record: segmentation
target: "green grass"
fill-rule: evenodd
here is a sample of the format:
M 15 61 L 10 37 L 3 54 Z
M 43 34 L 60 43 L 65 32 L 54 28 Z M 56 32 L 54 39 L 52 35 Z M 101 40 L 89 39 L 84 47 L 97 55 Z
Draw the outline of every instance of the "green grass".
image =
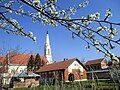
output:
M 117 90 L 115 89 L 117 85 L 117 88 L 119 86 L 120 87 L 119 83 L 116 83 L 116 84 L 112 82 L 106 81 L 98 81 L 100 82 L 92 81 L 82 81 L 80 82 L 66 83 L 64 83 L 60 88 L 60 85 L 55 85 L 57 86 L 53 85 L 55 86 L 51 85 L 42 85 L 37 87 L 27 88 L 16 88 L 13 90 L 90 90 L 94 89 L 95 90 Z

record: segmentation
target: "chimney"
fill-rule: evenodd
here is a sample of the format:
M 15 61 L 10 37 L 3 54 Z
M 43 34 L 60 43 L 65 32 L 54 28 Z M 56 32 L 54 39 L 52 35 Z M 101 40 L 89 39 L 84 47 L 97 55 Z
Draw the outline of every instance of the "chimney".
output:
M 64 58 L 64 61 L 68 60 L 68 58 Z

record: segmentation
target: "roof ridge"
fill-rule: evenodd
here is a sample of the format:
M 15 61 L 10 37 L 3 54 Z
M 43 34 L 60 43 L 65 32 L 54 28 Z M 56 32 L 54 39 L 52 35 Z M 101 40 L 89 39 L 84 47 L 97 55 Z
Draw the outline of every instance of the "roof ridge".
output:
M 103 59 L 104 61 L 105 59 L 104 58 L 100 58 L 98 59 L 90 60 L 86 62 L 86 65 L 94 64 L 101 63 Z
M 96 59 L 89 60 L 86 62 L 92 61 L 101 60 L 105 58 L 98 58 Z
M 38 70 L 35 72 L 40 72 L 49 71 L 56 70 L 65 69 L 72 63 L 77 59 L 69 59 L 65 61 L 61 61 L 53 63 L 46 65 L 43 66 Z

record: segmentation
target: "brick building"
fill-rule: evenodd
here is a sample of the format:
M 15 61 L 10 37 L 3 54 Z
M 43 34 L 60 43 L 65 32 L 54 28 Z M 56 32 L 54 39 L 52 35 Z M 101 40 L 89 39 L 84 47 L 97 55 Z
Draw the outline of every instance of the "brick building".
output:
M 85 67 L 78 59 L 74 58 L 74 59 L 65 60 L 63 61 L 57 62 L 50 64 L 46 65 L 42 67 L 37 71 L 35 72 L 41 75 L 41 81 L 50 82 L 48 81 L 53 82 L 51 81 L 55 79 L 55 78 L 59 80 L 59 81 L 63 80 L 61 81 L 67 81 L 65 82 L 69 81 L 69 80 L 71 73 L 73 76 L 75 81 L 86 80 L 87 80 L 86 72 L 86 68 Z
M 111 75 L 110 77 L 110 72 L 108 68 L 107 61 L 103 58 L 101 58 L 99 59 L 87 61 L 85 65 L 86 65 L 87 69 L 87 79 L 99 79 L 103 80 L 106 79 L 106 80 L 110 79 Z

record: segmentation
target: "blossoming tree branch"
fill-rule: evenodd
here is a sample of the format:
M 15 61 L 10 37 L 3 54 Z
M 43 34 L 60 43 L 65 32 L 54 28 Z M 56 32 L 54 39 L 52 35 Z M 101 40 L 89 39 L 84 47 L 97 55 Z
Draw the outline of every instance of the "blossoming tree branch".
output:
M 104 57 L 108 57 L 112 60 L 119 62 L 119 60 L 117 56 L 113 53 L 112 54 L 111 50 L 120 45 L 120 37 L 118 36 L 118 32 L 117 27 L 119 27 L 120 26 L 120 22 L 112 22 L 108 19 L 111 18 L 112 18 L 112 10 L 110 9 L 106 10 L 105 13 L 104 18 L 100 18 L 100 13 L 98 12 L 85 16 L 76 18 L 72 18 L 79 9 L 84 8 L 89 4 L 89 0 L 80 3 L 76 6 L 71 6 L 71 7 L 64 10 L 56 3 L 60 2 L 61 1 L 55 0 L 0 0 L 0 27 L 2 31 L 3 29 L 6 33 L 10 34 L 14 34 L 23 36 L 31 38 L 34 41 L 36 41 L 36 37 L 34 36 L 32 32 L 27 32 L 25 31 L 23 26 L 18 23 L 20 22 L 15 19 L 7 16 L 9 15 L 7 14 L 11 14 L 19 16 L 19 15 L 24 16 L 31 17 L 33 22 L 38 21 L 46 25 L 50 25 L 54 26 L 61 25 L 67 28 L 67 30 L 71 31 L 72 33 L 72 35 L 73 39 L 76 35 L 77 36 L 86 42 L 86 48 L 89 49 L 92 47 L 93 47 L 99 52 L 103 53 L 106 56 Z M 20 8 L 16 8 L 15 5 L 18 5 L 19 7 Z M 28 7 L 29 9 L 29 11 L 25 9 L 27 8 L 24 7 Z

